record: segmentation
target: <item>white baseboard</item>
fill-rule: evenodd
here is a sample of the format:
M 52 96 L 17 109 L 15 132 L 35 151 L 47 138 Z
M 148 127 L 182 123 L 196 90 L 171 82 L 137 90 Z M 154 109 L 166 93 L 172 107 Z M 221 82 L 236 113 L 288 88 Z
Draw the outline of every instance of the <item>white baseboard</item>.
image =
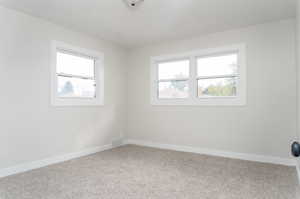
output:
M 113 148 L 123 146 L 124 144 L 124 138 L 119 138 L 112 141 L 112 146 Z
M 123 145 L 131 144 L 150 147 L 164 149 L 202 154 L 216 156 L 245 160 L 260 162 L 277 164 L 289 166 L 296 166 L 298 174 L 299 180 L 300 183 L 300 167 L 294 159 L 274 157 L 270 156 L 267 156 L 248 154 L 231 152 L 216 150 L 199 148 L 184 146 L 157 143 L 144 141 L 140 140 L 135 140 L 129 139 L 124 141 Z M 59 156 L 31 162 L 23 164 L 8 168 L 0 169 L 0 178 L 24 172 L 54 164 L 85 156 L 106 150 L 114 148 L 111 144 L 107 145 L 96 147 L 73 153 L 66 154 Z
M 35 161 L 23 164 L 8 168 L 0 169 L 0 178 L 28 171 L 39 168 L 58 163 L 62 162 L 81 157 L 85 156 L 99 152 L 113 148 L 111 144 L 108 145 L 100 146 L 87 149 L 77 152 L 66 154 L 55 157 Z
M 296 168 L 298 176 L 299 183 L 300 185 L 300 162 L 297 162 L 296 164 Z
M 156 148 L 172 150 L 185 152 L 189 152 L 208 155 L 224 157 L 243 160 L 254 161 L 259 162 L 276 164 L 288 166 L 296 166 L 296 162 L 294 159 L 290 158 L 282 158 L 278 157 L 266 156 L 250 154 L 231 152 L 211 149 L 197 148 L 193 147 L 164 144 L 157 143 L 144 141 L 140 140 L 136 140 L 128 139 L 129 140 L 125 140 L 125 144 L 130 144 L 144 146 Z

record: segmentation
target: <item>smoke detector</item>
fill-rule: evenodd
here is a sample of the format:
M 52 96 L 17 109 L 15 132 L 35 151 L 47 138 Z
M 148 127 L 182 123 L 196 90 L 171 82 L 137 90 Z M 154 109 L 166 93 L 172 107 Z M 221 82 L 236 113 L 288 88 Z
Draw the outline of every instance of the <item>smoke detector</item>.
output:
M 128 6 L 133 8 L 136 7 L 144 1 L 145 0 L 125 0 L 125 1 L 128 5 Z

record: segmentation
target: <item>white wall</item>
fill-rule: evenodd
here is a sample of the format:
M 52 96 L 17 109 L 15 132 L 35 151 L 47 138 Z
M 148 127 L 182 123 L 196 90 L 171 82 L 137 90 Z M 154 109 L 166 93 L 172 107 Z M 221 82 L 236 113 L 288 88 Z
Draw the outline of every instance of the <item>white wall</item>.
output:
M 47 22 L 15 11 L 0 7 L 0 89 L 1 93 L 0 102 L 0 169 L 32 161 L 81 150 L 95 146 L 100 146 L 111 143 L 112 139 L 119 137 L 119 133 L 124 131 L 125 123 L 124 118 L 126 102 L 126 92 L 125 87 L 126 69 L 124 64 L 125 54 L 123 49 L 111 43 L 97 40 L 52 24 Z M 50 105 L 50 40 L 58 40 L 77 46 L 102 51 L 105 56 L 105 106 L 101 107 L 54 107 Z
M 298 136 L 298 141 L 300 141 L 300 102 L 299 104 L 300 96 L 300 79 L 299 81 L 300 75 L 300 0 L 297 0 L 297 13 L 296 26 L 296 30 L 297 50 L 297 85 L 297 95 L 298 93 L 297 100 L 297 109 L 298 113 L 297 117 L 298 121 L 298 130 L 297 128 Z M 300 161 L 298 158 L 298 164 L 300 170 Z M 298 174 L 300 175 L 300 173 Z M 300 178 L 300 176 L 298 177 Z
M 129 139 L 135 139 L 159 143 L 180 145 L 261 155 L 283 157 L 290 157 L 290 142 L 295 139 L 296 125 L 296 77 L 295 54 L 295 19 L 259 25 L 237 30 L 218 33 L 187 40 L 149 46 L 133 50 L 130 55 L 130 63 L 128 71 L 128 126 L 127 135 Z M 238 43 L 247 43 L 247 76 L 248 80 L 247 99 L 247 105 L 242 107 L 236 106 L 210 107 L 200 106 L 150 106 L 150 56 L 178 53 L 197 49 L 217 47 Z

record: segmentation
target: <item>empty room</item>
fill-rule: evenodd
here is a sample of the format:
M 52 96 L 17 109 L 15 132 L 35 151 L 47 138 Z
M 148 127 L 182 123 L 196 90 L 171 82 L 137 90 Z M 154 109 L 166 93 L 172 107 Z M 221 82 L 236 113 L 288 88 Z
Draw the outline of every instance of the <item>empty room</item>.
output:
M 300 0 L 0 0 L 0 199 L 300 199 Z

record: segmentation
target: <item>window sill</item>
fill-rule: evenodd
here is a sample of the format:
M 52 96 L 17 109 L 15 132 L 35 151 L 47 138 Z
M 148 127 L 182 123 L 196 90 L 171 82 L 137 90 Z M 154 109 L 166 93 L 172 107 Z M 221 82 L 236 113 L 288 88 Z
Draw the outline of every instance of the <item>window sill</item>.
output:
M 151 105 L 158 106 L 245 106 L 246 104 L 246 99 L 236 98 L 231 97 L 229 98 L 224 97 L 226 98 L 221 97 L 223 98 L 202 98 L 191 100 L 193 99 L 152 99 L 151 101 Z
M 80 99 L 76 98 L 78 99 L 56 99 L 52 100 L 51 105 L 54 106 L 86 106 L 104 106 L 104 102 L 98 99 Z

